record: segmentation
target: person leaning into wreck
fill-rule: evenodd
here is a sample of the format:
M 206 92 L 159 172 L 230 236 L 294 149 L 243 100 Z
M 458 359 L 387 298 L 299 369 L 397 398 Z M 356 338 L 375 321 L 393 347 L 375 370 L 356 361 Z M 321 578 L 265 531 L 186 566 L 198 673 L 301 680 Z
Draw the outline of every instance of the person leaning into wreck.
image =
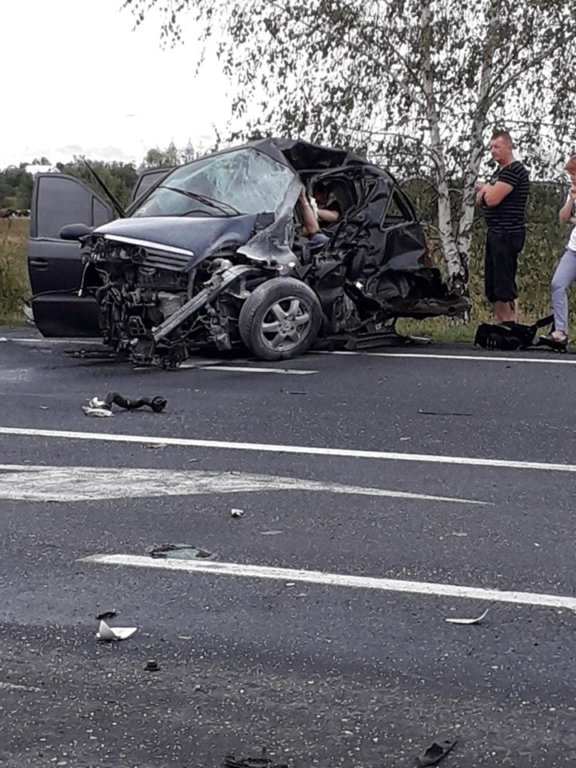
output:
M 498 166 L 495 173 L 488 183 L 476 184 L 476 204 L 481 207 L 487 227 L 485 254 L 485 288 L 486 298 L 493 305 L 497 323 L 516 322 L 518 309 L 518 292 L 516 279 L 518 259 L 525 243 L 525 213 L 529 190 L 529 174 L 524 165 L 514 157 L 512 140 L 508 131 L 500 130 L 493 134 L 490 144 L 491 156 Z

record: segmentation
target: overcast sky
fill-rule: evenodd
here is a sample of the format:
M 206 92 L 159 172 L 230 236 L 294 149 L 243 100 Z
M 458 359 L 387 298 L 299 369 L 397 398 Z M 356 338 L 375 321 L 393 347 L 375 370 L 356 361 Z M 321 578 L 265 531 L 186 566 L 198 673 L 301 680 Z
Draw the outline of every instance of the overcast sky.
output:
M 159 42 L 159 25 L 149 22 L 135 30 L 131 13 L 121 10 L 122 0 L 0 0 L 0 21 L 2 28 L 2 43 L 0 47 L 0 70 L 3 76 L 3 101 L 0 125 L 0 168 L 45 156 L 53 163 L 71 159 L 73 154 L 86 154 L 89 158 L 139 162 L 150 147 L 164 148 L 171 141 L 181 148 L 191 139 L 194 145 L 209 145 L 214 136 L 214 124 L 222 129 L 228 116 L 227 82 L 213 58 L 198 78 L 193 75 L 200 48 L 190 25 L 185 34 L 185 44 L 172 50 L 161 50 Z

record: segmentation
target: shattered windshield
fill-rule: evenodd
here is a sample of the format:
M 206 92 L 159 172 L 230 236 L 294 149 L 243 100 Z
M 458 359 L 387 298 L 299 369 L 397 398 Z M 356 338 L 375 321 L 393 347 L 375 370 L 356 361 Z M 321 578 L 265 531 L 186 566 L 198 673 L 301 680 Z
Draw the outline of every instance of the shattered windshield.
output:
M 161 183 L 133 213 L 134 217 L 155 216 L 183 216 L 197 213 L 213 216 L 228 216 L 247 213 L 251 214 L 277 211 L 295 174 L 289 168 L 251 147 L 214 156 L 210 156 L 177 169 L 163 179 Z

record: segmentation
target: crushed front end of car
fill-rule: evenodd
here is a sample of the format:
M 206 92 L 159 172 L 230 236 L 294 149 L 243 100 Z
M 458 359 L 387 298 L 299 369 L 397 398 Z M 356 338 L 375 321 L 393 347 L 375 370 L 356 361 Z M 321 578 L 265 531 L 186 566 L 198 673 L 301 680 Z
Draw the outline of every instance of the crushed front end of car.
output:
M 83 239 L 84 287 L 97 298 L 104 341 L 139 364 L 174 368 L 186 359 L 192 351 L 208 344 L 223 352 L 242 342 L 259 355 L 275 359 L 303 352 L 318 330 L 321 308 L 315 306 L 313 318 L 297 298 L 279 294 L 274 310 L 278 316 L 278 328 L 270 321 L 268 344 L 262 350 L 258 335 L 267 332 L 260 327 L 256 332 L 247 318 L 240 319 L 245 302 L 263 283 L 290 275 L 298 260 L 291 248 L 293 237 L 293 212 L 301 187 L 298 177 L 286 166 L 250 147 L 210 157 L 175 171 L 126 217 L 99 227 Z

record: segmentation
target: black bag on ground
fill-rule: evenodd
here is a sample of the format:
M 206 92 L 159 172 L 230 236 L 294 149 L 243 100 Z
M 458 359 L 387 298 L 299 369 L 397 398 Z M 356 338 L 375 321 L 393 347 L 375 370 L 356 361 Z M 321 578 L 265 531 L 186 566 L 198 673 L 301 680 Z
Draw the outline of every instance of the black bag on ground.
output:
M 510 350 L 525 349 L 531 346 L 537 346 L 539 342 L 538 332 L 541 328 L 553 324 L 553 314 L 537 321 L 533 324 L 528 325 L 511 322 L 503 324 L 493 324 L 481 323 L 477 329 L 474 341 L 474 346 L 480 346 L 486 349 Z

